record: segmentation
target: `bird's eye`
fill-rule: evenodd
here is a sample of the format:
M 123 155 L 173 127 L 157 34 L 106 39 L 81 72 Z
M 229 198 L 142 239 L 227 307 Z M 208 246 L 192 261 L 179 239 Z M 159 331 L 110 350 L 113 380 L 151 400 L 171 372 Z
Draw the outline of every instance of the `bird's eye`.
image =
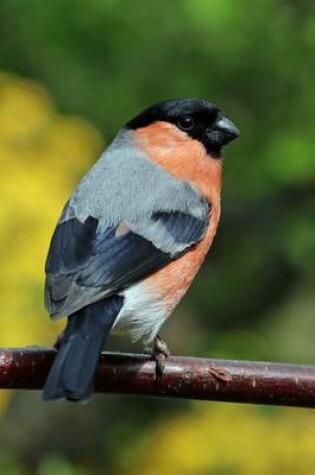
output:
M 187 131 L 192 130 L 195 124 L 193 118 L 189 116 L 186 116 L 179 118 L 177 124 L 180 129 L 184 131 Z

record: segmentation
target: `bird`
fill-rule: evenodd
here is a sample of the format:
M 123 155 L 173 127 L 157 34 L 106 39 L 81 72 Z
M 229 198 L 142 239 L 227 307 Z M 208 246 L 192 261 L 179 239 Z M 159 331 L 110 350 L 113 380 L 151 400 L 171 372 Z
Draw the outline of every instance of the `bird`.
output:
M 167 345 L 159 336 L 160 328 L 183 297 L 194 279 L 214 239 L 220 218 L 220 201 L 222 166 L 222 148 L 240 135 L 238 128 L 215 104 L 202 99 L 175 99 L 160 102 L 145 109 L 122 127 L 106 150 L 82 179 L 64 207 L 51 240 L 45 267 L 45 307 L 53 320 L 67 316 L 67 324 L 56 345 L 57 353 L 43 388 L 43 400 L 65 399 L 76 402 L 89 400 L 93 392 L 94 378 L 100 355 L 110 333 L 129 335 L 133 342 L 141 340 L 145 347 L 150 347 L 157 363 L 157 374 L 163 375 L 164 360 L 170 354 Z

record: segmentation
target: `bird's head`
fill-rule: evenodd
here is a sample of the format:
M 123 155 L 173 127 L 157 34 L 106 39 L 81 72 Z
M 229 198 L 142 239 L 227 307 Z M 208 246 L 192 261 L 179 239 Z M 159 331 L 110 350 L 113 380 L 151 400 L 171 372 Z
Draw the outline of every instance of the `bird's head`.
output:
M 238 137 L 240 133 L 232 121 L 225 116 L 217 106 L 205 100 L 193 99 L 183 99 L 181 100 L 170 100 L 161 102 L 146 109 L 126 124 L 126 128 L 137 131 L 141 134 L 147 133 L 152 139 L 155 134 L 159 142 L 166 147 L 171 143 L 175 144 L 177 140 L 182 146 L 186 139 L 188 145 L 190 139 L 197 140 L 205 149 L 208 155 L 214 158 L 221 158 L 221 148 Z

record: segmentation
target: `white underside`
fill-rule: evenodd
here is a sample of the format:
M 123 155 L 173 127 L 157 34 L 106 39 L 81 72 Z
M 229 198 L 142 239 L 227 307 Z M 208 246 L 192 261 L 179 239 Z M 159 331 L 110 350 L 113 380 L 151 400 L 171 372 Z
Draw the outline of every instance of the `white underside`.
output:
M 125 290 L 122 294 L 125 299 L 123 307 L 118 315 L 113 327 L 113 334 L 128 334 L 133 342 L 142 339 L 146 345 L 151 343 L 157 335 L 160 328 L 169 315 L 169 311 L 165 309 L 165 306 L 160 298 L 154 297 L 147 290 L 145 284 L 139 283 Z

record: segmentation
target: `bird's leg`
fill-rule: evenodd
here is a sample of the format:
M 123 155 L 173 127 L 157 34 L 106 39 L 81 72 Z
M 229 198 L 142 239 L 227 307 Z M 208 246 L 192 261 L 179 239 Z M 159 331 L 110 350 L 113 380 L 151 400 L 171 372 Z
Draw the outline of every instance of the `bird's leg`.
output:
M 165 341 L 160 338 L 158 334 L 154 340 L 153 347 L 153 356 L 156 362 L 156 378 L 161 377 L 164 371 L 165 365 L 165 359 L 170 356 L 170 351 Z
M 155 360 L 156 362 L 156 378 L 161 377 L 163 373 L 165 365 L 165 360 L 169 355 L 170 357 L 170 351 L 165 341 L 160 338 L 158 334 L 154 340 L 152 346 L 149 346 L 145 347 L 144 352 L 151 355 Z

